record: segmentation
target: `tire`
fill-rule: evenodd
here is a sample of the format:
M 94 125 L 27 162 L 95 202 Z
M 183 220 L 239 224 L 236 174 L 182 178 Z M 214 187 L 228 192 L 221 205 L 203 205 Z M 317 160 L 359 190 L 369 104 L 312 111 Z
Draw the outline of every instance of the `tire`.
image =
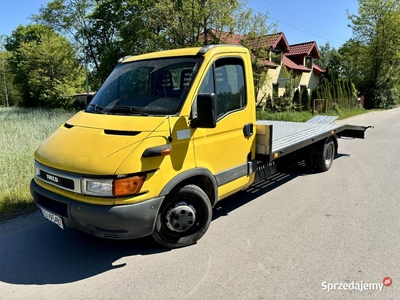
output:
M 336 147 L 334 141 L 330 138 L 326 140 L 325 144 L 323 144 L 322 150 L 315 158 L 315 166 L 320 170 L 324 172 L 329 170 L 331 168 L 336 152 Z
M 206 232 L 210 224 L 212 216 L 212 207 L 209 198 L 202 189 L 195 185 L 186 185 L 177 192 L 164 200 L 157 216 L 155 228 L 152 237 L 159 245 L 169 248 L 176 248 L 188 246 L 197 242 Z

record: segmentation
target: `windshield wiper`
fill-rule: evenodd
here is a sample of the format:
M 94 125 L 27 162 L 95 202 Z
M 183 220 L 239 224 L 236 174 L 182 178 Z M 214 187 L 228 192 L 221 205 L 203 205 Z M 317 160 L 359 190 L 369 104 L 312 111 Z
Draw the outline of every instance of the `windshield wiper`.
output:
M 109 110 L 108 113 L 117 112 L 128 112 L 132 114 L 138 114 L 142 116 L 148 116 L 149 114 L 145 112 L 141 111 L 141 110 L 134 106 L 115 106 Z
M 106 114 L 103 110 L 104 110 L 104 108 L 96 104 L 89 103 L 91 104 L 88 105 L 94 107 L 95 112 L 99 113 Z

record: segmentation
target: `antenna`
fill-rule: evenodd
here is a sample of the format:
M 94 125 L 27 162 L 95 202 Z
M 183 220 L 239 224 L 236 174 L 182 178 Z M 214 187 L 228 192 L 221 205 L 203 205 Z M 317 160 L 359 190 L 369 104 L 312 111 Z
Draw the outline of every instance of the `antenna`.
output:
M 170 135 L 169 133 L 168 141 L 171 143 L 173 140 L 172 132 L 170 122 L 170 115 L 168 115 L 168 119 L 169 131 Z

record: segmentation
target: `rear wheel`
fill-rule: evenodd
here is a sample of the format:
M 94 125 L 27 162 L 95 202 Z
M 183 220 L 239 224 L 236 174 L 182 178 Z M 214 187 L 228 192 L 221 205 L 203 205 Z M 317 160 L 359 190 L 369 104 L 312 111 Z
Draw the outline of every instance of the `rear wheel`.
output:
M 336 147 L 334 141 L 330 138 L 326 140 L 325 144 L 323 144 L 321 151 L 315 158 L 315 163 L 316 167 L 322 171 L 326 171 L 329 170 L 332 165 L 336 152 Z
M 177 248 L 187 246 L 196 243 L 204 234 L 207 230 L 210 224 L 212 216 L 212 207 L 209 198 L 202 189 L 195 185 L 186 185 L 176 193 L 166 199 L 161 207 L 157 217 L 155 229 L 152 236 L 155 241 L 162 246 L 170 248 Z

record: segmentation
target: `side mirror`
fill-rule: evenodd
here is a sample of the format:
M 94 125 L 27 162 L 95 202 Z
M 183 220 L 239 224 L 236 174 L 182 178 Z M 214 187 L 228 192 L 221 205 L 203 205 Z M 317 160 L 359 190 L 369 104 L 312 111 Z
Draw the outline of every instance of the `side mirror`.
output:
M 215 128 L 217 119 L 217 96 L 213 93 L 208 93 L 206 94 L 200 94 L 198 95 L 192 108 L 192 118 L 191 127 L 196 128 Z

